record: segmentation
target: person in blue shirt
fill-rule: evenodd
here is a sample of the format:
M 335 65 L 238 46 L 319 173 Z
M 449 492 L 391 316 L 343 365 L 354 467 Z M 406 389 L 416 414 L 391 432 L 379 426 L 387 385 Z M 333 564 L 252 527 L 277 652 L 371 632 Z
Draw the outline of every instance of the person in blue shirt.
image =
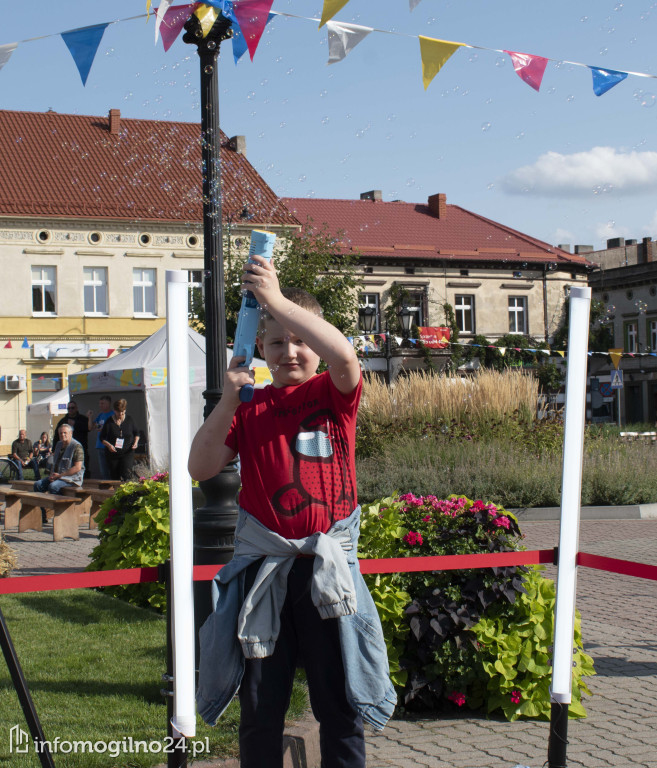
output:
M 95 428 L 97 431 L 96 446 L 99 468 L 100 478 L 106 480 L 110 480 L 110 471 L 107 456 L 107 450 L 100 438 L 100 433 L 105 423 L 112 415 L 112 398 L 108 395 L 104 395 L 99 398 L 99 407 L 100 411 L 93 421 Z

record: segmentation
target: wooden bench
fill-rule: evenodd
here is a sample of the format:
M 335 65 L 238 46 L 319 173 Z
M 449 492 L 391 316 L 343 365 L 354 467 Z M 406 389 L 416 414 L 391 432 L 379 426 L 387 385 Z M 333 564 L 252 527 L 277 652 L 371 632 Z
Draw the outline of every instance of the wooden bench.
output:
M 89 489 L 110 490 L 114 490 L 120 486 L 123 481 L 119 480 L 85 479 L 82 486 Z
M 79 526 L 80 510 L 77 498 L 53 494 L 13 490 L 1 492 L 8 508 L 11 502 L 12 510 L 8 516 L 5 509 L 5 529 L 11 522 L 14 528 L 17 521 L 19 534 L 31 529 L 42 532 L 42 508 L 53 511 L 53 541 L 59 541 L 66 537 L 79 540 Z M 16 522 L 16 507 L 19 503 L 18 518 Z
M 13 488 L 2 488 L 0 491 L 0 502 L 5 502 L 4 519 L 4 525 L 5 531 L 9 528 L 16 528 L 19 524 L 19 515 L 21 507 L 21 502 L 20 497 L 21 491 Z

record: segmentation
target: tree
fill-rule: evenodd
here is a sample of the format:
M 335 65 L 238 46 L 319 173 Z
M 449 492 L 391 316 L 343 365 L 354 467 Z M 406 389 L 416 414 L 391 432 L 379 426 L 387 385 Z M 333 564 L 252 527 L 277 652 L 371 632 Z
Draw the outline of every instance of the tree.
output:
M 281 287 L 299 287 L 316 296 L 323 309 L 325 319 L 347 335 L 354 333 L 359 304 L 359 293 L 363 282 L 357 271 L 358 265 L 356 256 L 335 254 L 339 238 L 332 235 L 324 228 L 315 231 L 310 221 L 299 231 L 286 233 L 277 240 L 282 247 L 275 250 L 274 260 Z M 233 341 L 242 298 L 241 289 L 241 277 L 248 254 L 248 241 L 236 249 L 232 243 L 231 257 L 224 265 L 226 334 L 228 343 Z M 193 323 L 196 330 L 205 334 L 205 309 L 201 306 L 193 308 L 198 317 Z
M 613 347 L 613 330 L 607 322 L 606 308 L 603 302 L 593 298 L 590 308 L 588 351 L 607 352 L 609 348 Z M 567 349 L 569 326 L 569 313 L 570 303 L 566 307 L 564 322 L 556 332 L 553 339 L 552 348 L 562 350 Z

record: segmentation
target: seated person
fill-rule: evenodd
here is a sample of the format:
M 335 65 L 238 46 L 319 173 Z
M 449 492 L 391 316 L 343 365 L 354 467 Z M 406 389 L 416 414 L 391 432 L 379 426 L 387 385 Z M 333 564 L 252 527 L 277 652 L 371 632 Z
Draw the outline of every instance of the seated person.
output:
M 35 477 L 38 481 L 40 478 L 39 466 L 34 456 L 32 443 L 26 438 L 26 430 L 20 429 L 18 438 L 13 441 L 11 451 L 9 458 L 15 465 L 18 471 L 18 479 L 23 480 L 23 468 L 29 467 L 34 471 Z
M 53 466 L 50 475 L 34 483 L 33 490 L 37 492 L 60 494 L 63 488 L 67 486 L 82 486 L 84 471 L 84 451 L 82 445 L 72 437 L 73 433 L 72 427 L 66 423 L 59 427 L 59 440 L 54 451 Z M 42 507 L 42 519 L 45 523 L 46 512 Z
M 42 432 L 39 440 L 34 443 L 33 448 L 33 453 L 39 467 L 46 469 L 49 465 L 52 454 L 52 446 L 47 432 Z

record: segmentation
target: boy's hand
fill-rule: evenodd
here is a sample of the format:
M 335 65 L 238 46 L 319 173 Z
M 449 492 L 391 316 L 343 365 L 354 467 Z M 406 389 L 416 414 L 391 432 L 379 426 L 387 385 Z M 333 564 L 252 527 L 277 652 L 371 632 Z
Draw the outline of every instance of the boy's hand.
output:
M 268 306 L 276 297 L 281 295 L 279 282 L 276 271 L 272 264 L 260 255 L 257 254 L 250 257 L 251 261 L 245 264 L 245 270 L 242 276 L 242 289 L 246 291 L 252 291 L 261 306 Z
M 249 384 L 253 385 L 255 381 L 253 372 L 247 368 L 240 365 L 246 360 L 243 356 L 233 356 L 226 372 L 223 391 L 221 400 L 234 409 L 240 405 L 239 393 L 242 386 Z

